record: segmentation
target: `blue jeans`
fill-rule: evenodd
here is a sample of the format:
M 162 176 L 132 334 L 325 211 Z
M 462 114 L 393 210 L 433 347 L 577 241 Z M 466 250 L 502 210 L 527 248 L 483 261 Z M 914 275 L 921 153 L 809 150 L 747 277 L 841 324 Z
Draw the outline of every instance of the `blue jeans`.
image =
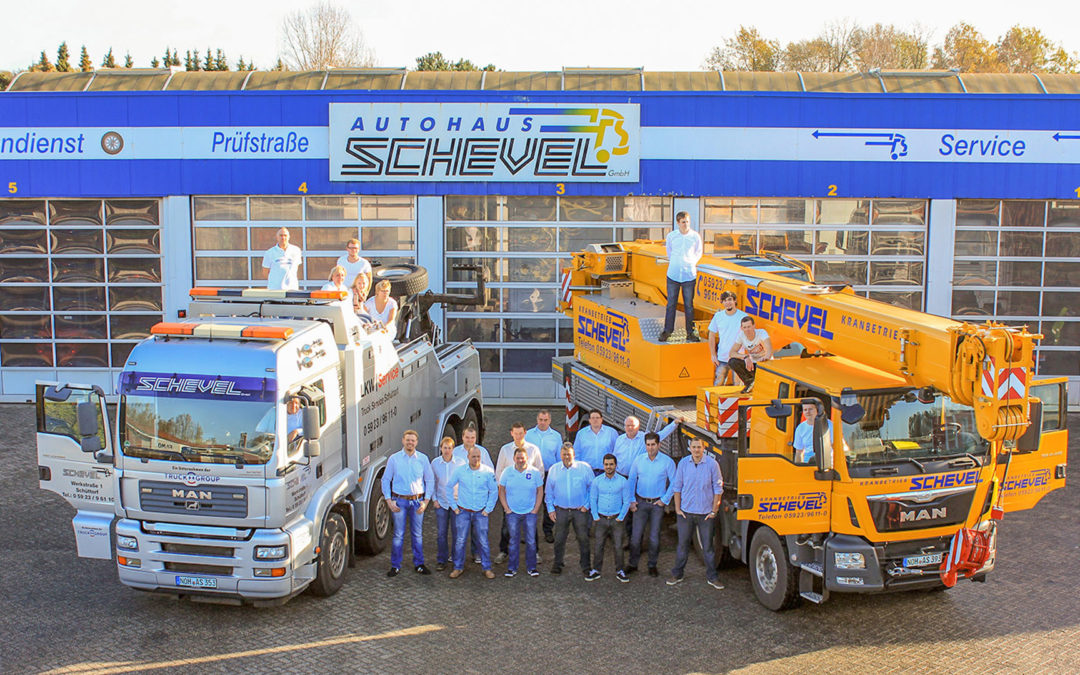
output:
M 670 333 L 674 331 L 675 319 L 679 293 L 681 292 L 684 305 L 684 311 L 687 335 L 694 330 L 694 310 L 693 301 L 695 289 L 696 278 L 685 282 L 678 282 L 667 277 L 667 302 L 665 316 L 664 331 Z
M 665 506 L 654 504 L 650 501 L 644 501 L 639 499 L 633 523 L 633 529 L 630 541 L 630 547 L 629 566 L 637 567 L 642 550 L 643 538 L 646 528 L 648 528 L 648 567 L 657 567 L 661 523 Z
M 526 544 L 526 570 L 535 570 L 537 553 L 536 542 L 536 525 L 537 515 L 533 513 L 522 514 L 512 513 L 506 514 L 509 529 L 508 558 L 507 568 L 508 572 L 516 572 L 519 560 L 520 539 L 522 526 L 524 526 L 524 533 Z
M 685 516 L 677 516 L 678 542 L 677 555 L 675 565 L 672 570 L 672 576 L 676 578 L 682 578 L 690 547 L 692 547 L 692 532 L 696 527 L 702 544 L 706 576 L 707 580 L 717 580 L 717 575 L 712 536 L 715 517 L 706 519 L 707 514 L 695 514 L 684 512 Z
M 460 512 L 455 515 L 456 531 L 453 560 L 454 568 L 459 571 L 464 569 L 466 543 L 468 535 L 471 529 L 474 550 L 479 552 L 482 568 L 489 571 L 492 567 L 488 537 L 488 516 L 481 511 L 468 511 L 460 508 Z
M 437 527 L 437 563 L 446 563 L 451 561 L 450 542 L 456 542 L 455 514 L 449 509 L 441 508 L 436 508 Z
M 416 511 L 423 501 L 419 500 L 410 500 L 395 498 L 395 504 L 399 507 L 399 512 L 391 512 L 394 528 L 391 555 L 391 567 L 400 569 L 402 564 L 406 523 L 408 523 L 411 534 L 411 546 L 414 566 L 424 565 L 423 542 L 423 514 Z

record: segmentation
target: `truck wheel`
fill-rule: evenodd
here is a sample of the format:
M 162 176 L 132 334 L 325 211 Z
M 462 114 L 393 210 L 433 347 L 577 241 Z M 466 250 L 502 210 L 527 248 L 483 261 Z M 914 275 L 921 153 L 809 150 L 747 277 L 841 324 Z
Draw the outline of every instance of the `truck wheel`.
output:
M 315 595 L 326 597 L 334 594 L 343 586 L 345 569 L 348 559 L 348 530 L 344 518 L 338 512 L 329 512 L 325 518 L 319 542 L 320 551 L 316 576 L 311 588 Z
M 391 516 L 390 511 L 383 496 L 380 479 L 376 478 L 371 493 L 368 505 L 368 528 L 365 532 L 359 533 L 357 540 L 357 548 L 361 553 L 369 555 L 377 555 L 384 549 L 390 533 L 391 523 Z
M 442 438 L 449 437 L 453 439 L 456 447 L 461 441 L 461 431 L 460 422 L 455 423 L 455 418 L 448 418 L 444 426 L 442 434 L 439 438 L 440 443 Z
M 787 560 L 787 552 L 779 538 L 773 530 L 767 527 L 761 527 L 754 535 L 750 551 L 749 570 L 753 589 L 759 601 L 766 607 L 774 611 L 791 608 L 798 604 L 799 598 L 797 591 L 798 576 Z
M 483 428 L 479 416 L 474 407 L 470 406 L 464 416 L 461 427 L 463 431 L 471 426 L 477 430 L 477 443 L 482 445 L 483 437 Z
M 428 273 L 424 267 L 411 264 L 394 264 L 392 265 L 380 266 L 373 268 L 373 279 L 372 286 L 382 280 L 389 280 L 391 284 L 391 297 L 411 296 L 422 292 L 428 288 Z

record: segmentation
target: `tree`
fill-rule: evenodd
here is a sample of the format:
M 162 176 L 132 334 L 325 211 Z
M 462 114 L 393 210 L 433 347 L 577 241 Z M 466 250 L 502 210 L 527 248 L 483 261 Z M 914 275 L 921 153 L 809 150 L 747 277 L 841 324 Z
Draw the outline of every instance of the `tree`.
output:
M 279 57 L 275 65 L 272 70 L 275 71 L 284 71 L 288 70 L 283 61 L 280 57 Z
M 828 46 L 821 38 L 815 39 L 789 43 L 783 54 L 783 66 L 786 70 L 809 72 L 827 72 L 831 60 Z
M 971 24 L 961 22 L 950 29 L 942 45 L 935 48 L 933 62 L 935 68 L 944 69 L 957 68 L 961 72 L 1001 72 L 1003 68 L 998 56 L 996 47 L 982 36 Z
M 456 62 L 452 63 L 445 58 L 439 50 L 435 52 L 430 52 L 416 59 L 417 65 L 416 71 L 492 71 L 496 70 L 495 66 L 491 64 L 481 68 L 476 65 L 468 59 L 460 59 Z
M 45 51 L 42 51 L 38 62 L 34 63 L 29 69 L 30 71 L 41 72 L 51 72 L 55 70 L 54 66 L 49 60 Z
M 197 49 L 193 52 L 189 50 L 185 52 L 184 67 L 186 71 L 195 71 L 200 70 L 200 57 Z
M 1016 24 L 999 39 L 996 48 L 1000 63 L 1006 71 L 1015 73 L 1036 72 L 1074 72 L 1077 66 L 1075 57 L 1071 58 L 1060 44 L 1055 44 L 1039 30 L 1033 27 L 1022 27 Z
M 285 65 L 294 70 L 317 70 L 335 67 L 371 67 L 375 62 L 373 51 L 368 47 L 362 33 L 347 10 L 324 0 L 305 11 L 298 11 L 286 17 L 282 25 L 283 58 Z
M 103 60 L 102 65 L 103 68 L 115 68 L 117 67 L 111 46 Z
M 85 46 L 82 46 L 80 56 L 79 67 L 81 72 L 89 72 L 93 70 L 93 66 L 87 50 Z
M 236 71 L 243 71 L 247 70 L 247 68 L 243 56 L 241 56 L 238 61 L 236 65 Z
M 706 58 L 705 67 L 709 69 L 751 71 L 775 71 L 781 64 L 783 53 L 778 41 L 763 38 L 756 28 L 740 26 L 734 37 L 725 39 L 723 47 L 715 47 Z
M 69 61 L 69 51 L 65 40 L 60 45 L 57 52 L 56 71 L 61 72 L 74 72 Z
M 826 64 L 827 72 L 839 72 L 852 69 L 854 65 L 854 54 L 860 40 L 862 31 L 856 23 L 847 19 L 843 19 L 827 24 L 818 39 L 824 44 L 827 60 Z
M 213 70 L 213 59 L 210 48 L 207 47 L 205 56 L 203 60 L 202 70 L 207 71 Z
M 156 56 L 151 59 L 150 67 L 156 69 L 160 68 L 161 66 L 159 59 Z
M 222 49 L 217 49 L 216 52 L 214 62 L 214 70 L 219 71 L 228 71 L 229 69 L 227 58 Z
M 124 68 L 129 68 L 127 69 L 133 68 L 134 62 L 132 57 L 129 52 L 125 54 L 124 64 Z
M 861 37 L 854 56 L 858 69 L 864 71 L 876 68 L 891 70 L 903 69 L 908 70 L 926 69 L 928 62 L 927 54 L 928 44 L 928 34 L 925 28 L 916 23 L 908 32 L 891 25 L 876 24 L 861 31 Z

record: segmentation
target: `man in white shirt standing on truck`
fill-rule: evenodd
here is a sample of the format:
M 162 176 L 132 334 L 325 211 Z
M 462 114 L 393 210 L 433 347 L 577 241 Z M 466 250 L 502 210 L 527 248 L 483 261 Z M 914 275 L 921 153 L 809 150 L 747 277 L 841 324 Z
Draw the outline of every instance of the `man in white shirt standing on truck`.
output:
M 666 342 L 670 337 L 674 329 L 676 311 L 680 291 L 684 306 L 686 340 L 694 342 L 701 340 L 695 330 L 693 301 L 697 272 L 696 266 L 703 254 L 703 243 L 699 234 L 690 229 L 690 217 L 687 211 L 680 211 L 676 216 L 677 228 L 668 234 L 665 242 L 668 259 L 667 282 L 667 301 L 664 328 L 659 337 L 660 342 Z
M 736 307 L 736 294 L 729 290 L 724 290 L 720 297 L 722 309 L 716 312 L 709 325 L 708 334 L 711 358 L 715 368 L 714 385 L 722 385 L 730 368 L 728 363 L 732 346 L 740 331 L 740 325 L 742 318 L 749 315 Z
M 277 244 L 266 251 L 263 256 L 262 267 L 268 270 L 267 289 L 272 290 L 298 290 L 299 269 L 302 263 L 302 253 L 298 246 L 289 244 L 290 234 L 287 228 L 281 227 L 276 234 Z
M 353 238 L 346 243 L 346 253 L 337 259 L 336 265 L 343 267 L 346 271 L 345 278 L 345 284 L 352 288 L 358 275 L 363 275 L 364 279 L 360 287 L 365 297 L 358 299 L 361 303 L 367 299 L 367 292 L 371 290 L 372 267 L 369 261 L 359 255 L 360 247 L 360 240 Z

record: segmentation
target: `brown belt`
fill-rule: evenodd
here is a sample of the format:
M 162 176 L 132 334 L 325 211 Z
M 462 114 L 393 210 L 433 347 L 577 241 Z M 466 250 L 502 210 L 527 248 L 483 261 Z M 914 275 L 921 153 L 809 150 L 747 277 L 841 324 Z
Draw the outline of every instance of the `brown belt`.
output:
M 396 499 L 415 500 L 422 500 L 424 496 L 423 494 L 405 495 L 400 494 L 391 492 L 391 496 Z

